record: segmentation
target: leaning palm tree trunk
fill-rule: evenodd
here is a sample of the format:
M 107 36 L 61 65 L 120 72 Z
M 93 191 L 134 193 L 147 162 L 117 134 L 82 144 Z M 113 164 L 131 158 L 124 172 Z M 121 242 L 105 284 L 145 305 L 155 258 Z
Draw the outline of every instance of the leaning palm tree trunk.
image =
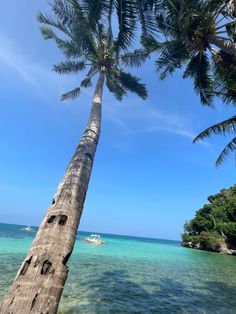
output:
M 236 56 L 236 43 L 229 40 L 225 39 L 215 36 L 211 36 L 209 41 L 216 46 L 221 49 L 225 52 L 231 55 L 232 55 Z
M 60 298 L 67 278 L 68 270 L 66 264 L 72 252 L 81 215 L 92 169 L 93 161 L 100 134 L 102 93 L 104 80 L 104 74 L 101 71 L 97 84 L 93 99 L 92 107 L 89 120 L 88 125 L 72 159 L 53 199 L 51 207 L 48 210 L 41 224 L 33 244 L 16 277 L 16 278 L 2 304 L 1 313 L 24 314 L 32 313 L 45 314 L 53 314 L 57 312 Z

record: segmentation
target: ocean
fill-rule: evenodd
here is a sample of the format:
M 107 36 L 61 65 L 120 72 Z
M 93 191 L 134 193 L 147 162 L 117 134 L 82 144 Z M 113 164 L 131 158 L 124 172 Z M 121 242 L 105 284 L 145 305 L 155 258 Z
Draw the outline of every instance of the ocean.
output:
M 104 234 L 101 238 L 107 241 L 105 245 L 97 246 L 80 241 L 80 237 L 86 237 L 91 233 L 79 232 L 73 253 L 68 264 L 70 271 L 60 304 L 59 314 L 86 313 L 97 313 L 101 314 L 112 313 L 164 313 L 168 314 L 177 313 L 212 313 L 236 314 L 236 257 L 219 255 L 215 253 L 200 251 L 181 247 L 179 242 L 175 241 L 152 239 Z M 30 232 L 23 230 L 24 226 L 0 224 L 0 303 L 14 278 L 19 267 L 32 243 L 37 227 Z

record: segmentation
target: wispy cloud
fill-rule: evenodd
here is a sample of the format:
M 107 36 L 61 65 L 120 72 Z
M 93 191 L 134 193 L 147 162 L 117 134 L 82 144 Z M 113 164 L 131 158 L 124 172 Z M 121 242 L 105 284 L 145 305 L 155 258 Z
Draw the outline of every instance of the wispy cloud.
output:
M 190 127 L 187 127 L 192 123 L 187 118 L 180 115 L 167 114 L 157 110 L 152 109 L 151 106 L 127 106 L 127 103 L 125 108 L 122 106 L 118 107 L 114 106 L 106 111 L 106 118 L 111 121 L 115 123 L 124 133 L 134 136 L 147 133 L 169 133 L 175 136 L 179 136 L 187 138 L 192 141 L 196 136 L 197 132 Z M 212 146 L 207 142 L 202 142 L 202 141 L 198 143 L 205 146 Z
M 2 68 L 7 67 L 11 68 L 13 71 L 17 72 L 21 79 L 34 88 L 34 89 L 45 101 L 49 101 L 47 93 L 51 90 L 54 92 L 61 93 L 63 89 L 63 86 L 68 85 L 68 81 L 64 78 L 60 77 L 55 73 L 51 71 L 51 69 L 37 61 L 33 59 L 29 52 L 22 47 L 17 46 L 14 42 L 5 36 L 0 33 L 0 64 L 2 64 Z
M 125 104 L 122 104 L 106 107 L 105 108 L 105 114 L 106 118 L 112 121 L 126 133 L 132 135 L 137 135 L 147 133 L 159 133 L 164 132 L 194 140 L 196 133 L 191 128 L 186 126 L 192 124 L 181 115 L 167 114 L 156 109 L 153 109 L 150 103 L 144 105 L 135 98 L 131 96 L 125 99 Z M 17 47 L 12 41 L 0 34 L 0 63 L 11 68 L 15 71 L 29 84 L 39 93 L 46 103 L 50 104 L 51 102 L 46 92 L 47 91 L 53 90 L 54 95 L 58 95 L 68 87 L 71 83 L 71 81 L 59 76 L 46 67 L 34 60 L 22 50 L 22 47 Z M 208 146 L 211 145 L 206 142 L 199 142 L 200 144 Z M 83 91 L 84 96 L 90 96 L 86 90 Z M 112 103 L 114 103 L 114 98 L 111 100 L 111 96 L 105 95 L 110 99 Z M 42 90 L 42 84 L 44 87 Z
M 150 127 L 152 128 L 148 128 L 139 130 L 138 129 L 136 133 L 138 134 L 143 133 L 155 133 L 164 132 L 171 133 L 177 135 L 178 135 L 189 138 L 192 140 L 194 139 L 194 135 L 190 132 L 188 130 L 180 129 L 172 127 Z
M 29 83 L 34 86 L 36 86 L 36 77 L 41 75 L 42 73 L 43 72 L 48 74 L 48 71 L 46 71 L 41 67 L 39 67 L 36 63 L 32 62 L 27 54 L 19 51 L 19 48 L 14 45 L 14 43 L 4 36 L 0 34 L 0 62 L 6 66 L 10 67 L 18 73 L 23 79 Z
M 3 63 L 4 63 L 16 70 L 26 81 L 33 85 L 35 85 L 35 82 L 33 78 L 32 73 L 29 72 L 25 64 L 20 59 L 18 55 L 12 55 L 11 51 L 10 51 L 5 48 L 3 50 L 4 45 L 0 39 L 0 62 Z

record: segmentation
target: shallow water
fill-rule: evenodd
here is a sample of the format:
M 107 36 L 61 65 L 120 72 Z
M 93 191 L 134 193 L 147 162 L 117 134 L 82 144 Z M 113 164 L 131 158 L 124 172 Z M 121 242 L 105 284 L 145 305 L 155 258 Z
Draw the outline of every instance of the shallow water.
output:
M 177 241 L 157 240 L 122 236 L 102 235 L 107 244 L 103 246 L 95 246 L 78 240 L 88 234 L 79 233 L 75 248 L 68 265 L 70 269 L 69 275 L 60 304 L 59 313 L 168 313 L 236 313 L 236 257 L 224 256 L 218 254 L 182 248 Z M 7 291 L 27 251 L 31 244 L 36 231 L 30 232 L 22 230 L 23 226 L 0 224 L 0 302 Z

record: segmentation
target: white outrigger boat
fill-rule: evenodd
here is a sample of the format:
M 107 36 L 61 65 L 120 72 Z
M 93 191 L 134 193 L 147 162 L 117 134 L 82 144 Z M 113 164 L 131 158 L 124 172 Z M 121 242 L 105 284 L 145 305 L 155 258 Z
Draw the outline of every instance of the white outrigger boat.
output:
M 93 234 L 93 233 L 89 236 L 95 238 L 99 238 L 102 237 L 98 234 Z
M 33 228 L 29 226 L 26 227 L 21 230 L 29 231 L 33 231 Z
M 105 244 L 105 241 L 101 240 L 101 236 L 98 234 L 91 234 L 89 237 L 85 238 L 80 238 L 80 240 L 86 242 L 90 244 L 100 245 Z

